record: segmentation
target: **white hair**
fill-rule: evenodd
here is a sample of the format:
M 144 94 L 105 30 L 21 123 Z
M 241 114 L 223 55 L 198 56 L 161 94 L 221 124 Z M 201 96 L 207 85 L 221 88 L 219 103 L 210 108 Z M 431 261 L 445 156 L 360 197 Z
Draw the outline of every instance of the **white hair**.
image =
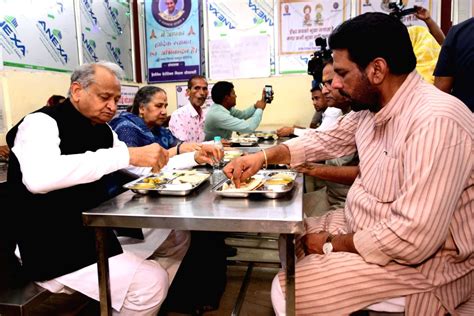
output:
M 71 76 L 71 84 L 75 82 L 80 83 L 83 88 L 86 88 L 93 83 L 94 79 L 95 71 L 96 67 L 102 67 L 106 69 L 112 73 L 120 82 L 124 76 L 124 71 L 116 64 L 112 62 L 106 61 L 100 61 L 95 63 L 86 63 L 81 65 L 75 69 Z M 68 92 L 68 97 L 72 96 L 70 88 Z

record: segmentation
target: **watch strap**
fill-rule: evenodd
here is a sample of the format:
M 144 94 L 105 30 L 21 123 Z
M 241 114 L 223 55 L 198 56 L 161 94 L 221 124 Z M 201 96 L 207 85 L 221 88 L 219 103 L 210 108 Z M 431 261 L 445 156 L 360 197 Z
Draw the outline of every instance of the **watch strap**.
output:
M 332 240 L 333 240 L 335 236 L 329 233 L 329 234 L 324 244 L 323 245 L 322 249 L 324 254 L 328 254 L 332 252 L 333 252 L 334 247 L 333 249 Z

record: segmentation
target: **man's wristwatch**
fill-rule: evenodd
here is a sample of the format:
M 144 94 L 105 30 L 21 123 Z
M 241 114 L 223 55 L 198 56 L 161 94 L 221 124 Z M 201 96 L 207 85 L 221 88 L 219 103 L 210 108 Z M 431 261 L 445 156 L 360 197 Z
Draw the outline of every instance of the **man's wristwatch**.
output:
M 329 234 L 326 241 L 323 245 L 322 249 L 324 254 L 328 254 L 332 252 L 333 250 L 332 239 L 333 241 L 334 235 L 330 234 Z

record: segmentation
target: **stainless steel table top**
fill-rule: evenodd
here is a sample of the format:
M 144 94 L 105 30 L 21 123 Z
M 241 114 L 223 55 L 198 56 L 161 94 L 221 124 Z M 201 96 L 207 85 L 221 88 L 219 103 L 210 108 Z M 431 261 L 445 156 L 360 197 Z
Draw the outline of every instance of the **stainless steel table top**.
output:
M 128 191 L 112 199 L 89 211 L 83 213 L 84 224 L 88 226 L 111 227 L 148 227 L 214 231 L 286 233 L 291 234 L 303 232 L 303 209 L 302 205 L 303 189 L 303 179 L 301 175 L 297 177 L 294 189 L 285 196 L 277 199 L 270 199 L 259 196 L 254 196 L 250 198 L 227 198 L 218 196 L 210 191 L 220 178 L 226 177 L 220 172 L 213 175 L 210 180 L 189 195 L 184 197 L 151 195 L 141 195 Z

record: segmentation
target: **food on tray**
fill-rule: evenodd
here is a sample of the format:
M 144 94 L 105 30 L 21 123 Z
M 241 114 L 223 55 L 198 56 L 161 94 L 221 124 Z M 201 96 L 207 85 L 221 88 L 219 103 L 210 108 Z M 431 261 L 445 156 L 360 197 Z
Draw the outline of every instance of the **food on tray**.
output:
M 257 135 L 255 136 L 259 138 L 270 139 L 278 139 L 278 137 L 275 133 L 265 132 L 258 132 L 254 135 Z
M 222 187 L 222 191 L 231 192 L 243 192 L 255 190 L 257 188 L 263 183 L 263 177 L 255 176 L 252 177 L 243 182 L 241 182 L 240 188 L 236 188 L 234 183 L 233 182 L 227 183 L 226 181 Z
M 161 172 L 157 174 L 152 174 L 124 185 L 125 188 L 131 189 L 139 193 L 145 194 L 151 191 L 156 191 L 160 194 L 182 195 L 186 195 L 194 188 L 198 186 L 207 179 L 210 175 L 207 173 L 194 170 L 178 170 L 180 171 L 168 172 Z
M 189 173 L 179 177 L 176 179 L 175 180 L 177 180 L 181 183 L 185 183 L 196 184 L 201 182 L 209 177 L 209 175 L 204 173 L 199 173 L 191 174 L 193 173 Z M 176 184 L 174 180 L 173 182 L 173 184 Z
M 157 185 L 159 184 L 166 183 L 169 179 L 165 177 L 161 176 L 154 176 L 152 177 L 148 177 L 143 179 L 143 182 L 146 183 Z
M 232 138 L 231 141 L 232 143 L 249 144 L 254 144 L 258 142 L 258 138 L 256 137 L 246 137 L 240 136 L 236 138 Z
M 271 179 L 285 179 L 294 180 L 295 178 L 295 174 L 291 174 L 284 172 L 278 172 L 276 173 L 271 175 L 270 178 Z
M 224 160 L 231 160 L 242 155 L 242 152 L 238 150 L 227 150 L 229 151 L 224 151 Z
M 268 179 L 270 180 L 266 180 L 265 184 L 268 185 L 285 185 L 290 183 L 294 180 L 290 179 Z
M 294 181 L 294 177 L 293 176 L 286 173 L 277 173 L 271 176 L 270 177 L 270 178 L 265 181 L 265 185 L 270 186 L 282 186 L 287 185 Z
M 152 189 L 156 188 L 156 184 L 152 182 L 145 182 L 143 183 L 135 183 L 132 187 L 131 185 L 130 189 L 140 190 L 145 189 Z

